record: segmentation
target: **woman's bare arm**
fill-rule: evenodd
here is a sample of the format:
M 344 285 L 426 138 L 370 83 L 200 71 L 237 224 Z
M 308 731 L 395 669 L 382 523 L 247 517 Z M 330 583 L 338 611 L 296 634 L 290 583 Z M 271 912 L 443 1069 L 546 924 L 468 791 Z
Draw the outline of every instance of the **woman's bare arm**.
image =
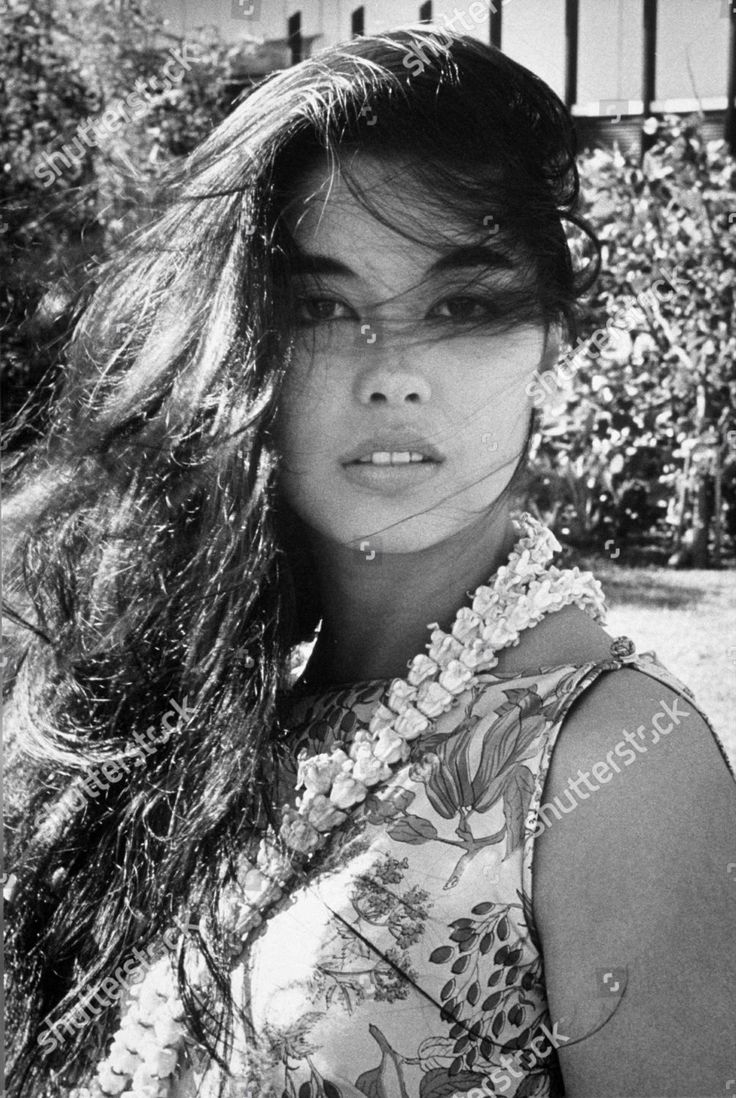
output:
M 704 721 L 686 700 L 634 669 L 627 668 L 603 677 L 577 705 L 562 731 L 542 802 L 570 800 L 565 791 L 576 787 L 575 807 L 539 835 L 535 859 L 535 910 L 542 938 L 551 1015 L 564 1037 L 559 1052 L 568 1098 L 688 1098 L 736 1094 L 736 785 Z M 610 1021 L 579 1045 L 572 1042 L 597 1028 L 611 1014 Z

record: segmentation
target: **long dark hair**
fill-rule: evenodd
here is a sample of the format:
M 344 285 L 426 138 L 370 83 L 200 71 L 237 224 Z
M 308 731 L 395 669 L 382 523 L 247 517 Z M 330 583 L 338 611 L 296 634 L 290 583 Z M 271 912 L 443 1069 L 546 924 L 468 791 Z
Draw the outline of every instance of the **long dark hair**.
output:
M 164 182 L 161 211 L 105 270 L 66 350 L 63 386 L 46 439 L 14 464 L 5 521 L 10 545 L 6 565 L 18 650 L 8 716 L 15 745 L 30 772 L 28 804 L 12 838 L 17 886 L 10 916 L 9 1024 L 13 1032 L 9 1094 L 26 1097 L 36 1087 L 85 1081 L 117 1019 L 112 1007 L 50 1055 L 42 1056 L 37 1043 L 43 1020 L 59 1021 L 137 946 L 145 948 L 182 916 L 205 915 L 212 930 L 205 956 L 221 993 L 215 1012 L 205 1016 L 178 967 L 189 1028 L 223 1067 L 234 1014 L 217 905 L 240 851 L 251 849 L 274 815 L 274 751 L 292 647 L 316 625 L 320 608 L 291 521 L 278 496 L 278 458 L 271 435 L 294 326 L 289 272 L 294 246 L 282 215 L 306 171 L 325 156 L 350 176 L 344 154 L 358 149 L 410 161 L 418 198 L 436 204 L 438 219 L 424 219 L 423 238 L 440 239 L 443 210 L 479 228 L 490 214 L 530 258 L 533 289 L 513 306 L 521 318 L 532 302 L 546 322 L 571 326 L 576 298 L 594 279 L 596 260 L 576 275 L 562 221 L 573 220 L 578 187 L 573 132 L 566 110 L 541 79 L 478 40 L 420 28 L 360 39 L 334 48 L 264 81 Z M 79 797 L 79 784 L 88 768 L 130 757 L 134 739 L 185 698 L 189 715 L 143 766 L 99 795 Z M 410 63 L 423 48 L 425 64 Z

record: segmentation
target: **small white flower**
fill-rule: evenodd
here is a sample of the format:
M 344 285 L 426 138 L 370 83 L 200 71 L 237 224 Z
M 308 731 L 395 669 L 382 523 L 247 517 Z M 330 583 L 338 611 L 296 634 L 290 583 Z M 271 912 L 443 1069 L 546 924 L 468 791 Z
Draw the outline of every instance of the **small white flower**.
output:
M 453 696 L 438 683 L 432 682 L 424 682 L 420 688 L 416 707 L 427 716 L 433 719 L 448 710 L 452 706 Z
M 452 628 L 452 635 L 463 644 L 477 637 L 483 625 L 482 619 L 472 610 L 468 607 L 461 607 L 457 614 L 455 621 Z
M 131 1083 L 131 1088 L 133 1092 L 138 1094 L 143 1098 L 158 1098 L 159 1088 L 159 1081 L 148 1068 L 147 1066 L 141 1066 L 133 1076 Z
M 329 792 L 334 777 L 335 769 L 333 758 L 330 754 L 321 753 L 310 758 L 303 758 L 299 761 L 296 789 L 303 787 L 309 792 L 316 794 L 320 793 L 325 794 Z
M 250 899 L 254 900 L 269 886 L 269 881 L 261 871 L 257 869 L 252 869 L 246 876 L 243 882 L 243 889 Z
M 415 699 L 417 691 L 415 687 L 402 679 L 397 678 L 392 681 L 389 690 L 388 703 L 389 709 L 394 711 L 392 718 L 395 714 L 400 713 Z M 379 730 L 371 728 L 371 732 Z
M 516 636 L 516 630 L 512 628 L 506 620 L 499 620 L 488 624 L 483 628 L 482 639 L 485 645 L 493 649 L 500 649 L 509 645 Z
M 446 668 L 450 661 L 458 658 L 463 649 L 461 642 L 454 637 L 449 635 L 442 635 L 441 640 L 436 641 L 429 647 L 429 655 L 442 669 Z
M 390 767 L 384 762 L 376 757 L 373 751 L 372 743 L 361 743 L 355 757 L 355 764 L 353 770 L 353 777 L 370 787 L 386 780 L 391 774 Z
M 168 1010 L 166 1015 L 156 1018 L 154 1022 L 155 1036 L 162 1046 L 175 1046 L 184 1038 L 186 1031 L 180 1022 L 174 1019 Z
M 459 657 L 460 661 L 473 672 L 481 666 L 484 658 L 490 656 L 496 663 L 497 661 L 490 651 L 488 645 L 481 639 L 477 639 L 470 644 L 465 646 Z M 471 679 L 468 684 L 469 688 L 473 683 Z
M 354 736 L 353 742 L 349 748 L 349 752 L 351 759 L 356 760 L 360 754 L 364 754 L 364 750 L 366 746 L 370 747 L 373 741 L 372 733 L 365 729 L 359 729 Z
M 336 827 L 346 819 L 346 814 L 335 806 L 325 795 L 320 793 L 316 795 L 309 807 L 307 818 L 310 824 L 319 832 L 326 832 Z
M 139 1005 L 140 1017 L 145 1018 L 156 1013 L 167 999 L 172 987 L 165 988 L 159 978 L 160 973 L 149 973 L 142 985 L 138 1001 Z
M 397 714 L 383 704 L 379 704 L 370 720 L 369 731 L 374 734 L 391 727 Z
M 408 706 L 404 711 L 397 719 L 395 725 L 395 730 L 397 734 L 407 741 L 413 740 L 423 733 L 429 726 L 429 719 L 412 706 Z
M 310 853 L 317 849 L 321 843 L 320 835 L 310 822 L 288 805 L 283 811 L 280 835 L 287 846 L 296 851 L 303 853 Z
M 185 1012 L 182 1000 L 175 994 L 169 998 L 167 1006 L 168 1006 L 168 1014 L 175 1022 L 182 1021 L 185 1017 Z
M 128 1012 L 124 1017 L 123 1021 L 115 1036 L 115 1041 L 132 1051 L 136 1051 L 145 1039 L 147 1031 L 139 1022 L 131 1018 Z
M 107 1062 L 103 1062 L 97 1069 L 97 1078 L 101 1087 L 110 1094 L 115 1095 L 121 1094 L 127 1087 L 129 1075 L 125 1074 L 121 1074 L 114 1072 Z
M 472 605 L 473 611 L 482 617 L 486 616 L 498 602 L 498 595 L 491 586 L 481 585 L 475 590 Z
M 373 747 L 374 755 L 382 762 L 389 765 L 408 758 L 409 749 L 402 737 L 392 730 L 388 729 L 378 734 L 374 740 Z
M 427 655 L 419 654 L 413 658 L 410 664 L 410 669 L 407 677 L 409 683 L 414 686 L 418 686 L 425 680 L 433 676 L 439 669 L 437 663 Z
M 141 1051 L 144 1061 L 142 1068 L 148 1071 L 150 1075 L 164 1078 L 169 1075 L 175 1070 L 178 1056 L 176 1048 L 162 1046 L 154 1036 L 147 1041 Z
M 509 628 L 513 630 L 517 637 L 518 644 L 518 634 L 529 626 L 531 621 L 532 615 L 529 607 L 520 606 L 511 610 L 508 616 L 508 622 Z
M 452 694 L 458 694 L 465 690 L 472 676 L 470 669 L 458 660 L 455 659 L 450 661 L 446 668 L 439 677 L 439 684 L 445 689 Z
M 120 1032 L 113 1041 L 108 1055 L 107 1062 L 113 1071 L 125 1074 L 133 1074 L 142 1063 L 142 1059 L 137 1046 L 134 1052 L 121 1038 Z
M 368 792 L 367 785 L 344 772 L 337 776 L 330 793 L 330 799 L 339 809 L 347 809 L 364 800 Z

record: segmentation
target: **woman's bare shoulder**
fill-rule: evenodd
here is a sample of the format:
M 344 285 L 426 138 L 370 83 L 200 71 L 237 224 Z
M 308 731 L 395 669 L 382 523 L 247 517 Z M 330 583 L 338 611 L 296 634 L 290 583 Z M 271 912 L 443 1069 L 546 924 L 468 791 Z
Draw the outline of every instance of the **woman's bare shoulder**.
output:
M 546 615 L 536 626 L 521 633 L 519 644 L 500 653 L 498 669 L 503 672 L 523 671 L 531 668 L 569 664 L 579 665 L 604 659 L 610 655 L 611 635 L 586 612 L 573 605 Z

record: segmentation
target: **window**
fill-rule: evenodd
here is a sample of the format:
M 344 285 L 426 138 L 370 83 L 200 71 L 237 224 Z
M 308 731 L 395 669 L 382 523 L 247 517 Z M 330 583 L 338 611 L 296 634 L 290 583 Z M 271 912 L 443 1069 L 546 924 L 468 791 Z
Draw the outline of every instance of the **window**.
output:
M 351 32 L 353 37 L 361 36 L 365 34 L 365 6 L 361 6 L 352 12 L 351 21 Z
M 303 54 L 302 21 L 301 12 L 297 12 L 288 18 L 287 28 L 288 42 L 291 53 L 291 65 L 297 64 L 302 60 Z
M 432 22 L 432 0 L 427 0 L 427 2 L 421 4 L 419 11 L 419 22 Z

